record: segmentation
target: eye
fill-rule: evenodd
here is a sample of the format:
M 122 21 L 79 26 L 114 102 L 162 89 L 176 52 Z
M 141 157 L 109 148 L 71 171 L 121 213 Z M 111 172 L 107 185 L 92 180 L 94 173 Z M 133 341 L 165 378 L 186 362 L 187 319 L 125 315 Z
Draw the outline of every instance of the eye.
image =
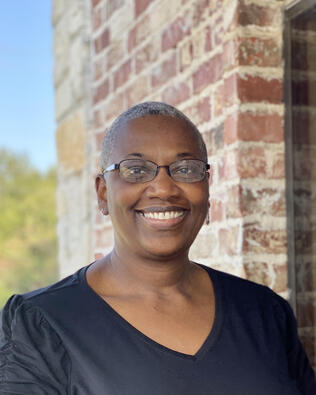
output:
M 127 173 L 130 175 L 139 175 L 146 174 L 148 171 L 149 170 L 144 167 L 138 166 L 132 166 L 134 167 L 130 167 L 127 169 Z
M 176 168 L 174 171 L 175 173 L 180 174 L 190 174 L 192 171 L 192 169 L 187 166 L 183 166 Z

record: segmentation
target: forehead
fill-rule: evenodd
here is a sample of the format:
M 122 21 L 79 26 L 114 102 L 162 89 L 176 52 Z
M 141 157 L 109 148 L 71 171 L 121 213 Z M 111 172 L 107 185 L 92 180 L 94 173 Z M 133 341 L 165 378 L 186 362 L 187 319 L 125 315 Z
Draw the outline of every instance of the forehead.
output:
M 184 120 L 168 116 L 156 115 L 151 115 L 143 117 L 134 119 L 127 122 L 118 130 L 113 151 L 113 156 L 117 159 L 121 160 L 125 156 L 131 153 L 137 152 L 146 155 L 155 155 L 163 153 L 170 156 L 177 155 L 177 153 L 188 152 L 199 159 L 201 156 L 199 141 L 196 134 Z

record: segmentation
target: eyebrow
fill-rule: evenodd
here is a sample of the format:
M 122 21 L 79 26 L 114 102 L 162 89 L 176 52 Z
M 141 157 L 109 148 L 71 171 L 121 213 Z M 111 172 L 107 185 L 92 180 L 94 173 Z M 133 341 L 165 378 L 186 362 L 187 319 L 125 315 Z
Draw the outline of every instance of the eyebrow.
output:
M 181 158 L 189 156 L 195 156 L 195 155 L 189 152 L 183 152 L 176 155 L 179 158 Z M 134 156 L 142 158 L 144 157 L 144 155 L 140 153 L 134 152 L 136 153 L 131 153 L 126 156 Z

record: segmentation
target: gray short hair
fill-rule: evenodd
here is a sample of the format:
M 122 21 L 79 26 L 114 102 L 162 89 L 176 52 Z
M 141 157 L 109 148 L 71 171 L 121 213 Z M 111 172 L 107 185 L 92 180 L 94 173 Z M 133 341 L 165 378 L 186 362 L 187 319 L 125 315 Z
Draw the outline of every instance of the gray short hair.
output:
M 202 158 L 207 163 L 207 151 L 205 143 L 200 132 L 190 119 L 179 110 L 172 106 L 162 102 L 142 102 L 128 109 L 117 117 L 111 125 L 106 134 L 103 141 L 102 146 L 101 158 L 100 163 L 101 167 L 101 171 L 105 170 L 110 164 L 110 158 L 113 151 L 117 135 L 120 128 L 130 120 L 152 115 L 160 115 L 180 119 L 186 122 L 195 135 L 198 140 L 198 144 L 201 152 Z

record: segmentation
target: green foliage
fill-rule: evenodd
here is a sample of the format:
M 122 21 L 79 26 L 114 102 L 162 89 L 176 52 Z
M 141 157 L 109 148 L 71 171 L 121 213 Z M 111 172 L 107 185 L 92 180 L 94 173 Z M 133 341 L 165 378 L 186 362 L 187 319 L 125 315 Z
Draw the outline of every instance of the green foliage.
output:
M 56 205 L 55 201 L 56 185 L 56 170 L 52 169 L 44 174 L 35 169 L 24 155 L 15 154 L 5 149 L 0 149 L 0 276 L 0 309 L 10 294 L 26 292 L 49 284 L 57 279 L 57 250 L 56 227 Z

